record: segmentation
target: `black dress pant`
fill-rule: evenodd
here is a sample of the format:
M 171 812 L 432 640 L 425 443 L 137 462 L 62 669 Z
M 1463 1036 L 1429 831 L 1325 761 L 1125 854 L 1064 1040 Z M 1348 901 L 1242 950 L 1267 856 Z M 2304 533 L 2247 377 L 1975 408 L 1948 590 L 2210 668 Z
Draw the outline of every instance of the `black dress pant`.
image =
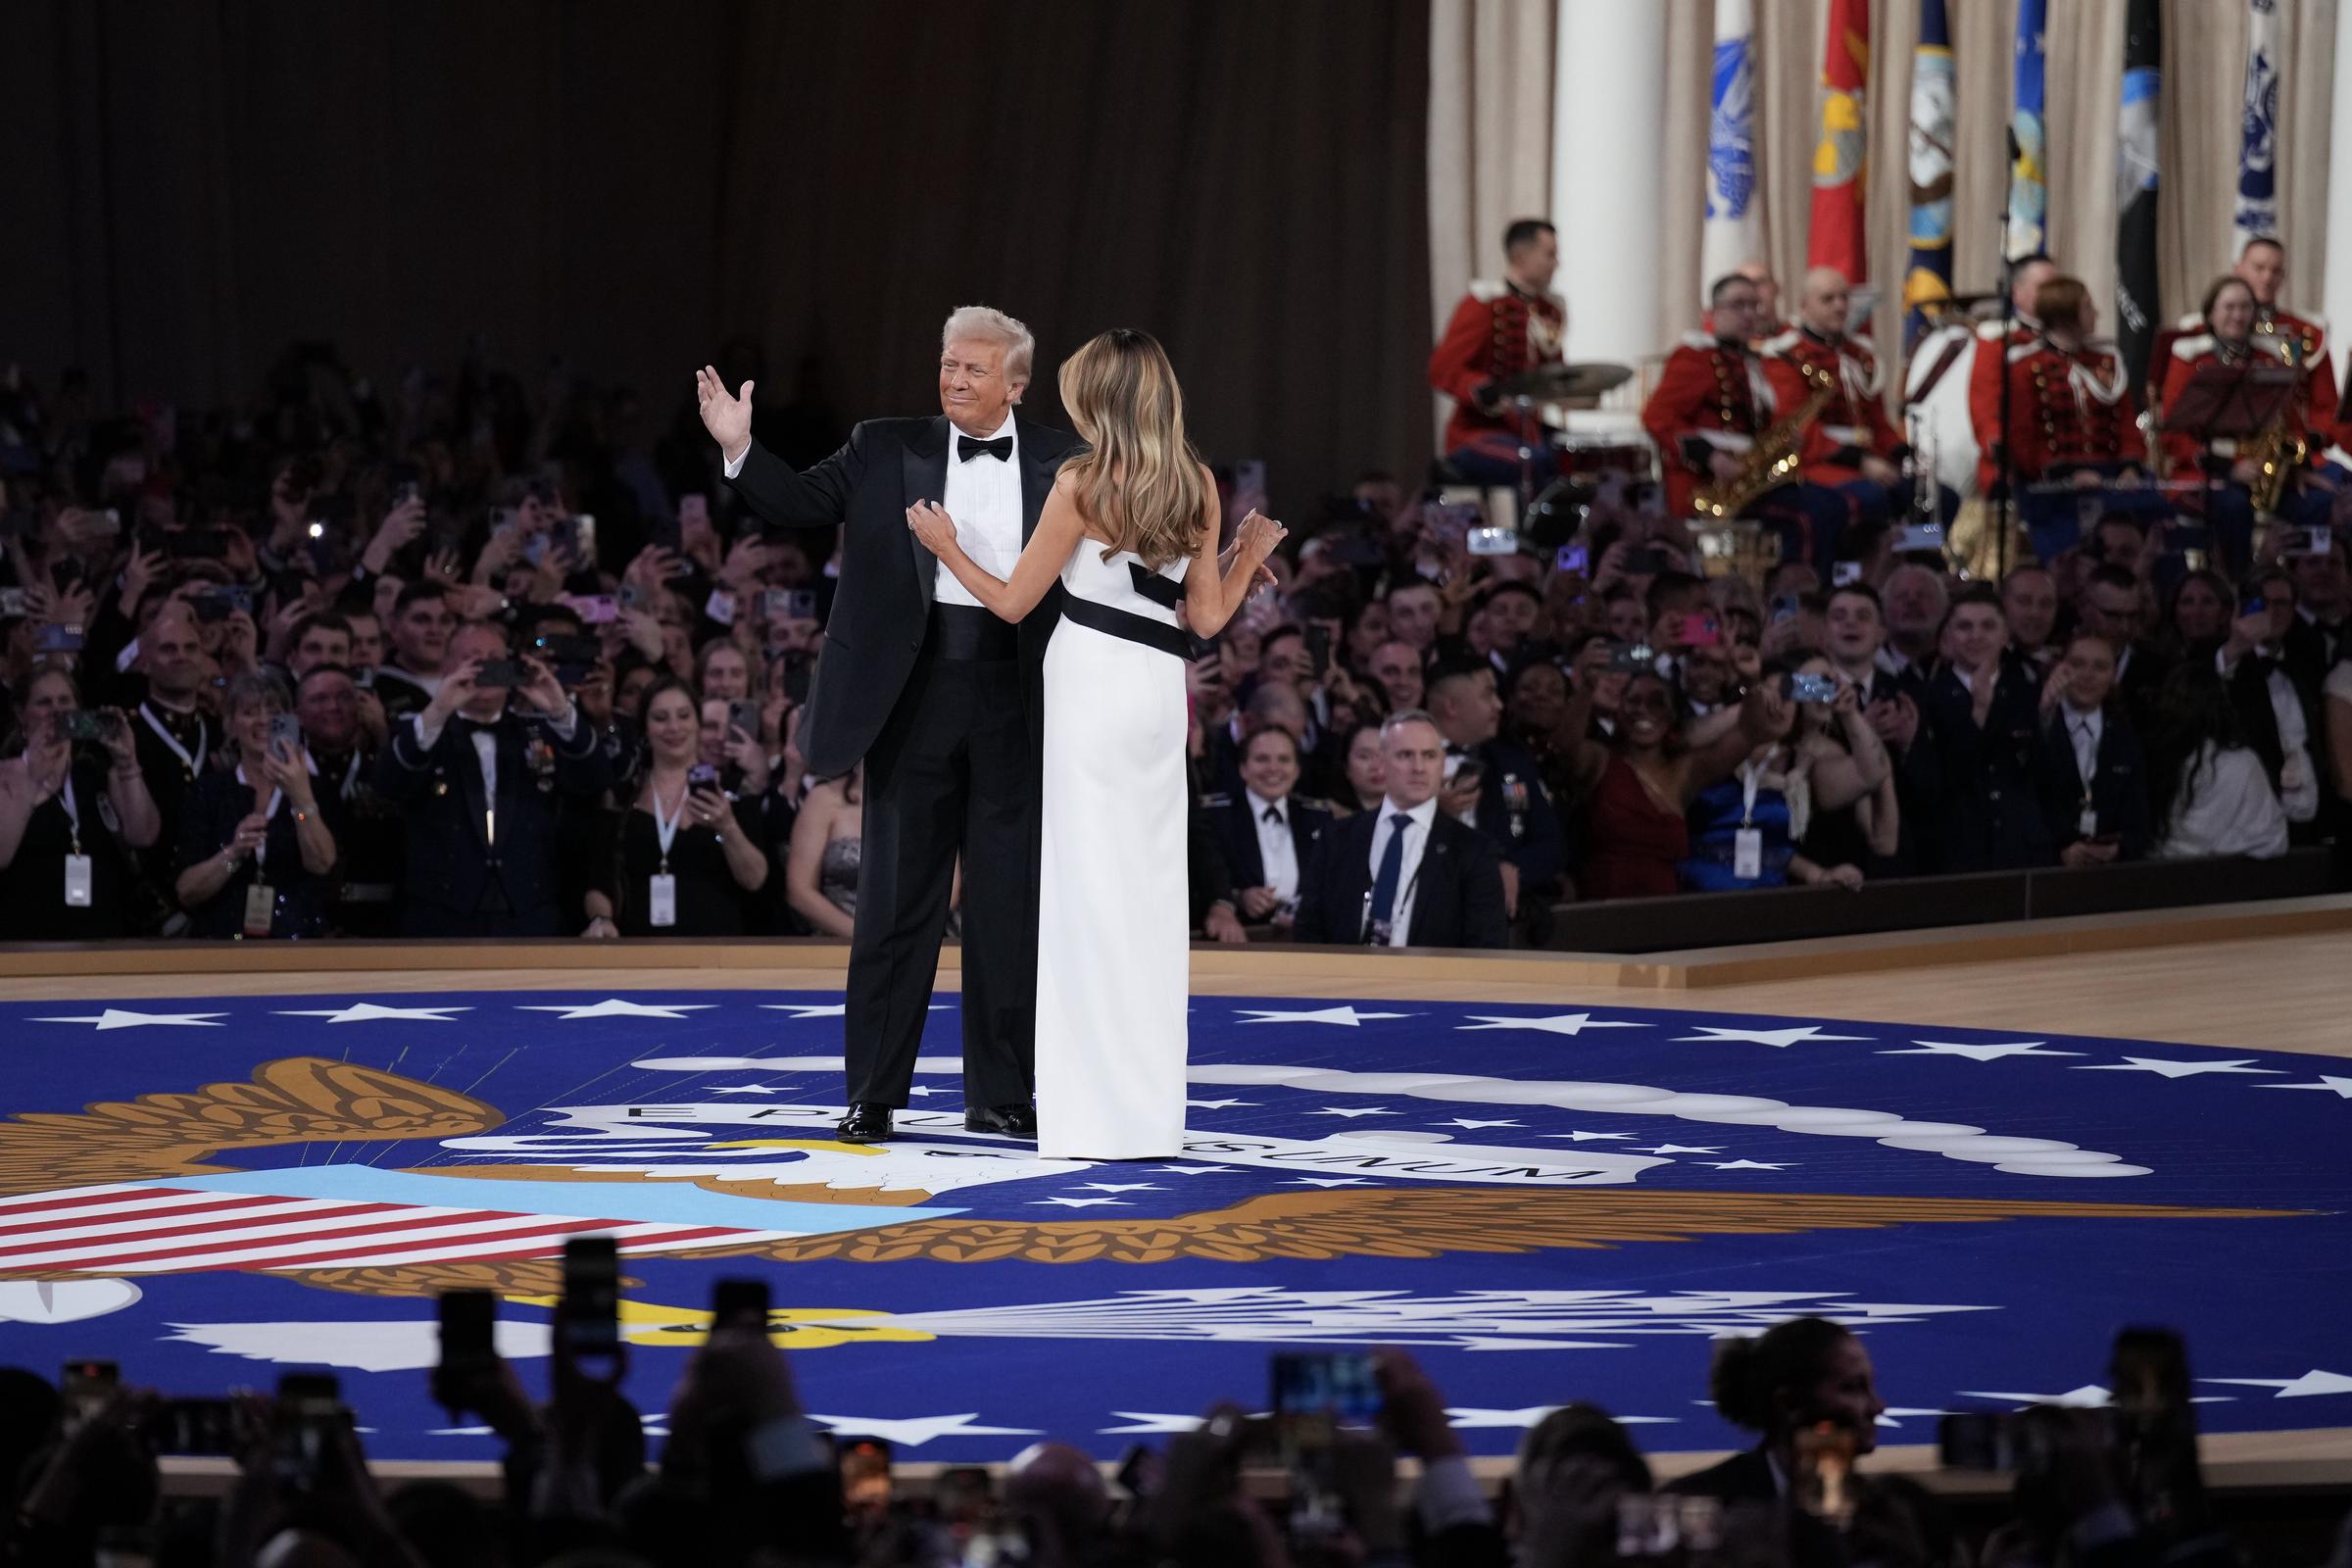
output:
M 1039 749 L 1024 713 L 1021 665 L 1017 658 L 957 660 L 927 646 L 865 760 L 861 859 L 849 972 L 845 1024 L 849 1097 L 854 1102 L 905 1107 L 930 1002 L 959 852 L 962 865 L 962 1062 L 966 1106 L 1027 1105 L 1033 1097 L 1039 827 Z

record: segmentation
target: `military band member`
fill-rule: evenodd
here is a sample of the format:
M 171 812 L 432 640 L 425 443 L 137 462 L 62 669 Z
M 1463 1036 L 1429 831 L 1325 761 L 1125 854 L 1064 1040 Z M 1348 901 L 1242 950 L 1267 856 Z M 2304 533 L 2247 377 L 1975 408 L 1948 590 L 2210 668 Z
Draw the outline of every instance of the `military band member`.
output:
M 2010 292 L 2013 319 L 2005 331 L 1999 318 L 1978 324 L 1976 347 L 1968 373 L 1968 410 L 1972 430 L 1978 434 L 1981 455 L 1980 491 L 2000 471 L 1999 453 L 1983 448 L 1984 433 L 2000 429 L 2000 396 L 2007 351 L 2038 341 L 2043 327 L 2034 308 L 2042 286 L 2061 275 L 2056 263 L 2039 256 L 2014 263 L 2010 275 Z
M 2034 314 L 2042 328 L 2034 341 L 2009 345 L 2005 358 L 2008 392 L 2007 446 L 2018 490 L 2018 508 L 2037 553 L 2045 563 L 2077 542 L 2080 495 L 2072 492 L 2105 489 L 2113 479 L 2124 483 L 2108 495 L 2104 510 L 2150 513 L 2164 506 L 2160 492 L 2133 492 L 2148 458 L 2127 368 L 2111 343 L 2091 338 L 2097 315 L 2086 288 L 2077 279 L 2057 276 L 2037 290 Z M 1984 466 L 1980 484 L 1989 491 L 1998 476 L 1994 439 L 2002 433 L 1989 418 L 1977 427 Z
M 2304 371 L 2305 380 L 2301 398 L 2303 416 L 2309 429 L 2326 433 L 2337 423 L 2339 399 L 2324 318 L 2288 310 L 2279 302 L 2285 274 L 2285 254 L 2279 241 L 2266 236 L 2249 239 L 2230 274 L 2249 285 L 2255 304 L 2252 336 L 2268 340 L 2283 361 Z M 2177 329 L 2182 335 L 2200 335 L 2211 329 L 2205 311 L 2181 318 Z
M 1711 334 L 1688 334 L 1667 358 L 1657 385 L 1642 409 L 1642 423 L 1659 452 L 1669 517 L 1692 517 L 1700 489 L 1734 482 L 1746 469 L 1758 441 L 1788 410 L 1780 407 L 1760 358 L 1750 346 L 1764 307 L 1755 283 L 1735 272 L 1717 280 L 1709 290 Z M 1740 514 L 1757 518 L 1781 533 L 1787 558 L 1826 561 L 1847 508 L 1843 498 L 1819 487 L 1785 483 L 1752 501 Z
M 1831 399 L 1805 432 L 1800 474 L 1805 483 L 1838 492 L 1854 512 L 1850 521 L 1882 525 L 1909 499 L 1899 465 L 1909 450 L 1884 408 L 1885 369 L 1868 346 L 1844 331 L 1850 297 L 1850 282 L 1834 268 L 1816 268 L 1807 272 L 1799 305 L 1799 324 L 1766 342 L 1762 357 L 1778 408 L 1792 411 L 1821 386 L 1833 388 Z
M 1542 429 L 1527 430 L 1517 410 L 1499 392 L 1503 382 L 1543 365 L 1561 363 L 1567 320 L 1566 302 L 1549 288 L 1559 258 L 1554 226 L 1540 219 L 1522 219 L 1510 224 L 1504 234 L 1506 269 L 1502 280 L 1475 280 L 1457 306 L 1428 364 L 1431 386 L 1454 400 L 1445 436 L 1446 460 L 1466 478 L 1477 483 L 1509 483 L 1518 479 L 1521 442 L 1532 434 L 1536 446 L 1545 445 Z
M 2196 430 L 2173 427 L 2176 411 L 2196 374 L 2214 366 L 2287 365 L 2283 338 L 2255 331 L 2259 308 L 2252 286 L 2234 272 L 2213 285 L 2195 318 L 2202 329 L 2174 337 L 2163 377 L 2164 444 L 2173 470 L 2180 476 L 2202 475 L 2209 484 L 2188 503 L 2202 506 L 2223 561 L 2234 570 L 2250 564 L 2255 518 L 2253 489 L 2262 479 L 2252 450 L 2258 438 L 2242 435 L 2204 436 Z M 2327 521 L 2332 495 L 2317 482 L 2304 484 L 2300 474 L 2289 476 L 2279 493 L 2278 510 L 2299 525 Z M 2288 442 L 2313 440 L 2299 394 L 2285 409 L 2283 432 Z M 2324 426 L 2317 442 L 2325 444 Z

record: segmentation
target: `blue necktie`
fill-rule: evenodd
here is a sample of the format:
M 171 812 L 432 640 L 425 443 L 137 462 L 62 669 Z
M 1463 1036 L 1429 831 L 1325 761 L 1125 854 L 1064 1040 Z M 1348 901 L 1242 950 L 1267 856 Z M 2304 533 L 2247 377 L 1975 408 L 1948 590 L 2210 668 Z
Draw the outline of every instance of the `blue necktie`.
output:
M 1392 924 L 1398 893 L 1403 856 L 1402 844 L 1405 831 L 1412 825 L 1412 818 L 1406 813 L 1396 812 L 1390 819 L 1393 830 L 1375 878 L 1372 900 L 1372 924 L 1375 929 Z M 1365 939 L 1375 940 L 1373 933 L 1368 931 Z

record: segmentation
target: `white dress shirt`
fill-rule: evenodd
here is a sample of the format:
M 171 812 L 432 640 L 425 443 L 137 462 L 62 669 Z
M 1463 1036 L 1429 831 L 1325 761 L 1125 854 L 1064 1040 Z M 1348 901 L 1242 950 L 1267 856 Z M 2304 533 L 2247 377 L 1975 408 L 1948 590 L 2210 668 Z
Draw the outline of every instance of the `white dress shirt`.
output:
M 1377 882 L 1379 868 L 1393 834 L 1403 834 L 1397 902 L 1393 912 L 1389 947 L 1399 948 L 1409 945 L 1412 914 L 1417 893 L 1418 872 L 1438 808 L 1435 797 L 1408 810 L 1384 797 L 1370 846 L 1368 893 Z M 1401 809 L 1410 819 L 1409 825 L 1398 828 L 1390 819 Z
M 1004 462 L 984 455 L 965 461 L 959 449 L 968 438 L 951 425 L 943 506 L 955 522 L 959 546 L 980 569 L 1002 580 L 1009 581 L 1022 549 L 1023 502 L 1015 422 L 1009 412 L 999 428 L 985 439 L 1011 437 L 1016 444 Z M 943 560 L 936 565 L 935 602 L 981 608 L 979 600 L 960 584 Z
M 2103 735 L 2103 713 L 2100 710 L 2081 710 L 2068 704 L 2062 704 L 2062 711 L 2078 766 L 2079 778 L 2087 797 L 2096 773 L 2098 748 Z
M 1298 888 L 1298 867 L 1295 841 L 1289 818 L 1289 801 L 1273 802 L 1245 789 L 1245 799 L 1251 813 L 1260 852 L 1263 882 L 1284 904 L 1297 899 Z

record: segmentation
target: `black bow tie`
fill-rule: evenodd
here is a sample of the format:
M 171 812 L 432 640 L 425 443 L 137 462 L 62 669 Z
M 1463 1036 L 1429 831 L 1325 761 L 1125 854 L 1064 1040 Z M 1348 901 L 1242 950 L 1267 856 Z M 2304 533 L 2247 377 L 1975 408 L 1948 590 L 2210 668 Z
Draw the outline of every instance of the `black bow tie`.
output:
M 967 437 L 960 437 L 958 443 L 958 456 L 960 461 L 968 463 L 977 457 L 985 455 L 1001 461 L 1009 461 L 1014 442 L 1012 435 L 1004 435 L 991 440 L 977 440 Z

